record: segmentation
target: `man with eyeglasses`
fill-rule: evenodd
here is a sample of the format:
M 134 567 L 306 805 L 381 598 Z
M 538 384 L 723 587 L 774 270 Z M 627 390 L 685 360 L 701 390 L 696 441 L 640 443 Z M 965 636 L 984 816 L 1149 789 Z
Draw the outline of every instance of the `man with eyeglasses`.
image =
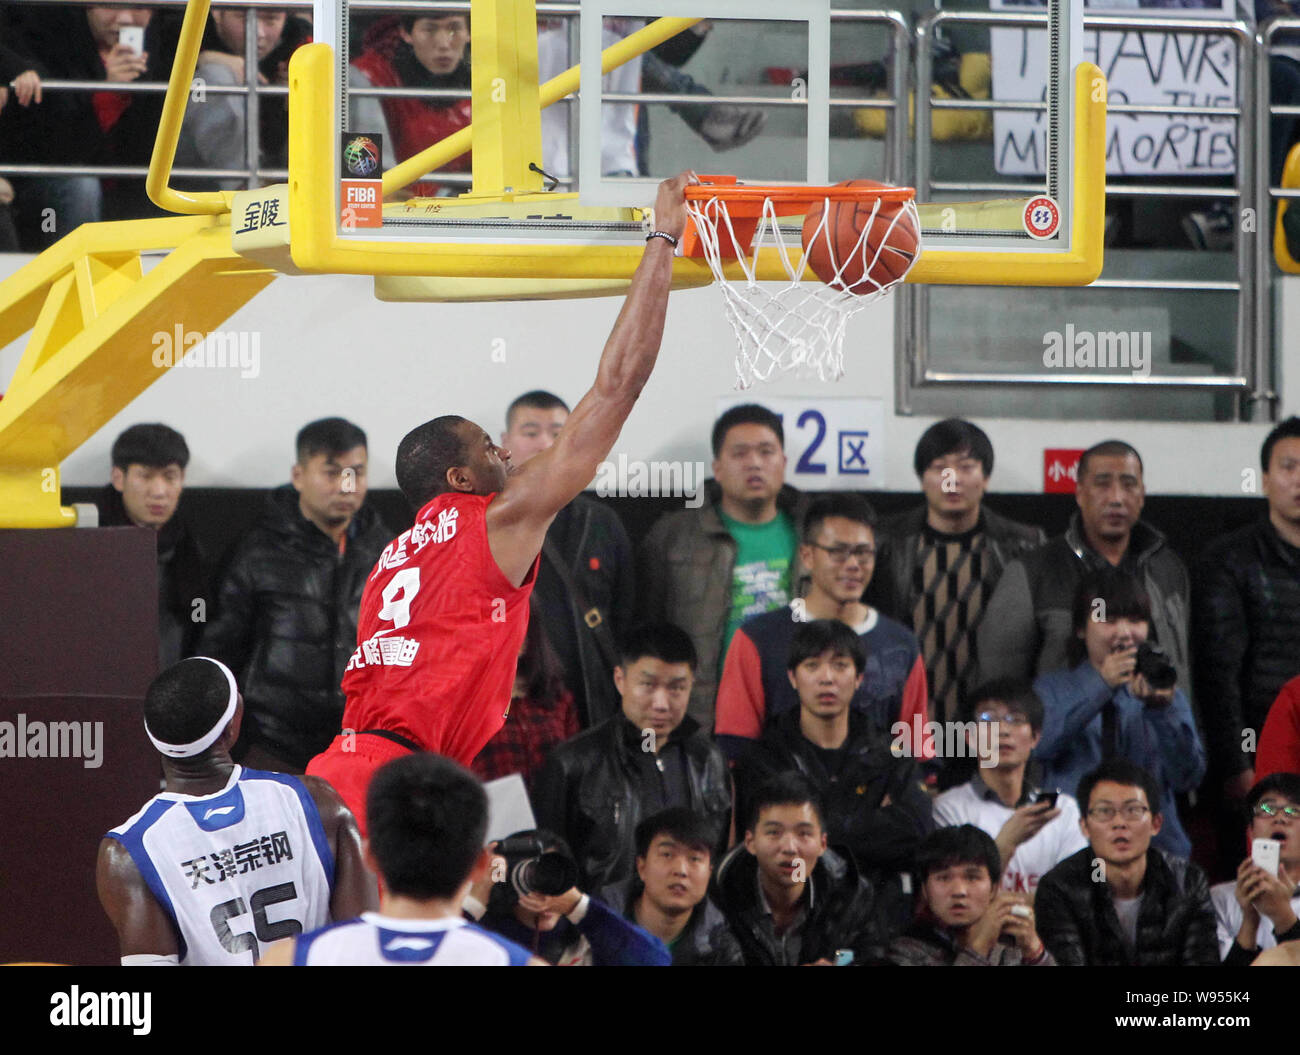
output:
M 878 735 L 889 735 L 896 723 L 925 725 L 928 709 L 928 691 L 925 668 L 916 638 L 908 629 L 861 601 L 875 568 L 874 514 L 861 496 L 829 494 L 811 501 L 805 518 L 798 560 L 809 570 L 810 582 L 806 595 L 781 608 L 749 618 L 738 629 L 727 653 L 717 697 L 716 730 L 718 744 L 733 761 L 776 719 L 799 708 L 799 698 L 786 670 L 797 624 L 811 620 L 834 619 L 848 625 L 860 638 L 866 654 L 863 677 L 850 705 Z
M 1290 773 L 1275 773 L 1256 784 L 1249 793 L 1246 804 L 1250 819 L 1247 829 L 1247 855 L 1238 868 L 1236 880 L 1218 884 L 1210 890 L 1216 914 L 1219 946 L 1224 965 L 1247 966 L 1264 950 L 1300 938 L 1300 889 L 1296 888 L 1300 873 L 1300 776 Z M 1280 858 L 1276 876 L 1256 863 L 1251 852 L 1254 839 L 1273 839 L 1281 843 Z
M 1214 915 L 1207 878 L 1196 864 L 1153 847 L 1150 842 L 1162 825 L 1162 817 L 1150 804 L 1160 802 L 1162 788 L 1148 772 L 1122 757 L 1113 757 L 1082 778 L 1078 787 L 1079 803 L 1087 810 L 1079 825 L 1091 844 L 1058 864 L 1039 883 L 1035 903 L 1039 935 L 1060 965 L 1137 966 L 1208 966 L 1219 964 Z
M 1011 892 L 1034 895 L 1041 877 L 1061 861 L 1088 844 L 1079 827 L 1080 813 L 1075 799 L 1055 789 L 1042 794 L 1025 773 L 1031 753 L 1042 735 L 1043 703 L 1027 683 L 1008 679 L 979 685 L 969 696 L 966 715 L 996 731 L 991 739 L 995 754 L 983 759 L 970 780 L 939 795 L 932 808 L 937 826 L 975 825 L 994 839 L 1000 855 L 1002 888 Z M 974 724 L 969 725 L 972 751 L 979 746 Z

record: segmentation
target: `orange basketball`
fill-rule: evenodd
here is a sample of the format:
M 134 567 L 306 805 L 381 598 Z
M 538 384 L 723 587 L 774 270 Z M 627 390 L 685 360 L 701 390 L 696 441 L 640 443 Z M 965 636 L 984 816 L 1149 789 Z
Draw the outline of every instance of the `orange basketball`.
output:
M 830 201 L 825 228 L 818 232 L 826 202 L 822 199 L 807 213 L 802 232 L 803 247 L 810 267 L 823 282 L 855 294 L 868 294 L 904 275 L 917 255 L 920 232 L 904 202 L 876 201 Z M 837 185 L 844 187 L 883 188 L 889 186 L 870 180 L 849 180 Z

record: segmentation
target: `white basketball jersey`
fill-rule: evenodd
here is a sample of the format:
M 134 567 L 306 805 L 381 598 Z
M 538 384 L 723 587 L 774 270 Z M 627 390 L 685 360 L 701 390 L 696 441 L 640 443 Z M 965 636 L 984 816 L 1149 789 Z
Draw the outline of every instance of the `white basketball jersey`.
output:
M 295 776 L 236 767 L 229 784 L 219 793 L 200 797 L 161 792 L 128 821 L 108 834 L 126 847 L 152 893 L 171 918 L 177 933 L 182 965 L 253 965 L 273 941 L 316 929 L 327 923 L 334 875 L 334 859 L 315 803 L 303 782 Z
M 358 919 L 336 924 L 297 938 L 294 963 L 300 966 L 524 966 L 532 955 L 520 945 L 460 918 L 433 920 L 398 919 L 367 911 Z

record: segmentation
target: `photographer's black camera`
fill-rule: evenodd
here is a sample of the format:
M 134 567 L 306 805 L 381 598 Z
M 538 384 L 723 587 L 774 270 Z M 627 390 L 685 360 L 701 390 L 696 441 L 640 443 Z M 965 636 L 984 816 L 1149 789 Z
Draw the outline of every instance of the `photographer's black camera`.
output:
M 545 850 L 543 841 L 535 836 L 513 836 L 500 842 L 494 852 L 506 860 L 506 874 L 503 880 L 508 889 L 519 895 L 539 894 L 547 896 L 559 895 L 578 885 L 579 875 L 575 862 L 567 854 Z
M 1143 642 L 1137 647 L 1136 660 L 1136 672 L 1144 677 L 1152 689 L 1162 690 L 1171 688 L 1175 685 L 1177 676 L 1175 668 L 1162 648 L 1149 642 Z

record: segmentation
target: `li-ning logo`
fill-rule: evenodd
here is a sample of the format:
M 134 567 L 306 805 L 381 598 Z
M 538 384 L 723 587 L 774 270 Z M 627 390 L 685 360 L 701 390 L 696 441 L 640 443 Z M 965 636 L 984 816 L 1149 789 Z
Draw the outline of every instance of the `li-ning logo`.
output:
M 69 992 L 56 992 L 51 995 L 50 1023 L 55 1026 L 130 1026 L 134 1035 L 148 1035 L 151 1030 L 151 993 L 109 992 L 81 992 L 77 985 L 72 985 Z
M 215 816 L 222 816 L 232 812 L 237 808 L 233 805 L 211 808 L 205 812 L 203 819 L 207 820 Z

